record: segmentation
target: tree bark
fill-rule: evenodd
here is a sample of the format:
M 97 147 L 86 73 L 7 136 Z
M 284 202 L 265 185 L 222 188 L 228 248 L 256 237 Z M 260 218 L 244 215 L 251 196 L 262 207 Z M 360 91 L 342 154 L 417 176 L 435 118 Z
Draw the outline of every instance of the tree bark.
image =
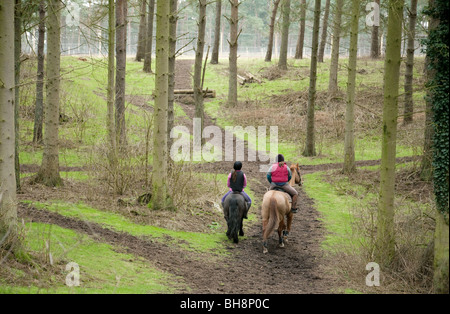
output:
M 231 5 L 231 15 L 229 19 L 230 27 L 230 37 L 229 44 L 230 48 L 229 55 L 229 73 L 230 71 L 229 80 L 228 103 L 229 106 L 233 107 L 237 106 L 237 89 L 238 85 L 237 76 L 237 62 L 238 40 L 239 35 L 238 32 L 238 20 L 239 4 L 240 6 L 239 0 L 229 0 Z
M 449 225 L 449 221 L 448 212 L 446 215 L 441 212 L 437 210 L 436 213 L 436 226 L 434 240 L 434 274 L 433 278 L 434 288 L 435 293 L 442 294 L 449 294 Z
M 116 142 L 119 146 L 121 151 L 127 142 L 126 137 L 125 112 L 125 98 L 126 76 L 126 54 L 127 32 L 127 0 L 116 0 L 116 80 L 115 115 L 115 121 L 116 135 L 117 139 Z
M 329 17 L 330 5 L 330 0 L 326 0 L 325 9 L 323 18 L 323 22 L 321 38 L 318 55 L 318 62 L 324 62 L 324 54 L 327 38 L 328 21 Z
M 290 4 L 291 0 L 284 0 L 282 8 L 283 23 L 282 26 L 282 37 L 280 49 L 280 55 L 279 59 L 278 68 L 282 70 L 287 70 L 288 45 L 289 39 L 290 16 L 290 10 L 291 12 Z
M 204 100 L 202 88 L 201 83 L 202 79 L 202 69 L 204 50 L 205 43 L 206 21 L 206 12 L 207 0 L 198 0 L 199 6 L 198 34 L 197 39 L 197 44 L 195 54 L 194 75 L 193 79 L 194 87 L 195 115 L 195 118 L 200 118 L 201 124 L 201 130 L 203 130 L 204 124 Z
M 373 27 L 372 25 L 371 42 L 371 58 L 373 59 L 377 59 L 380 57 L 380 53 L 379 34 L 379 26 L 375 25 Z M 380 4 L 380 0 L 374 0 L 377 5 L 379 6 Z
M 149 0 L 149 9 L 147 25 L 147 31 L 146 36 L 147 34 L 146 47 L 145 54 L 143 71 L 147 73 L 152 73 L 152 60 L 153 38 L 153 24 L 154 18 L 155 4 L 155 0 Z
M 396 151 L 398 108 L 399 84 L 399 75 L 401 60 L 402 26 L 404 0 L 389 0 L 389 7 L 386 52 L 384 71 L 384 88 L 383 121 L 382 150 L 380 173 L 380 195 L 377 225 L 376 256 L 381 263 L 385 264 L 389 264 L 395 256 L 394 209 L 395 185 Z
M 221 38 L 221 22 L 222 2 L 221 0 L 217 0 L 216 3 L 216 12 L 215 21 L 214 42 L 212 54 L 211 59 L 211 64 L 218 64 L 219 62 L 220 36 Z
M 314 17 L 313 31 L 312 44 L 312 50 L 310 70 L 310 81 L 308 98 L 307 115 L 307 127 L 306 142 L 305 149 L 303 153 L 304 156 L 316 156 L 315 143 L 315 105 L 316 91 L 317 69 L 317 63 L 318 45 L 320 22 L 320 18 L 321 0 L 315 0 Z
M 117 160 L 117 148 L 116 143 L 115 122 L 114 110 L 115 94 L 114 78 L 115 70 L 115 11 L 114 0 L 108 0 L 108 74 L 107 97 L 107 127 L 109 146 L 109 159 L 110 165 L 114 172 L 116 168 Z
M 343 172 L 347 174 L 356 172 L 354 142 L 354 116 L 356 72 L 357 60 L 358 38 L 359 15 L 360 7 L 360 0 L 352 0 L 352 14 L 351 19 L 350 42 L 350 48 L 348 70 L 347 95 L 347 99 L 345 119 L 345 130 L 344 153 L 344 161 Z
M 48 0 L 47 35 L 47 80 L 46 89 L 47 93 L 44 111 L 45 112 L 44 119 L 45 132 L 44 133 L 44 149 L 42 163 L 36 178 L 36 182 L 41 182 L 48 186 L 57 186 L 63 184 L 59 172 L 59 147 L 58 143 L 59 121 L 59 106 L 60 84 L 60 18 L 62 5 L 60 0 Z
M 415 49 L 414 45 L 415 39 L 415 33 L 417 13 L 417 0 L 411 0 L 411 4 L 408 12 L 409 20 L 409 25 L 407 35 L 407 53 L 406 60 L 405 79 L 404 88 L 405 92 L 404 101 L 404 124 L 409 124 L 413 122 L 413 82 L 414 53 Z
M 300 15 L 300 26 L 299 35 L 296 47 L 295 59 L 302 59 L 303 57 L 303 50 L 305 33 L 306 21 L 306 13 L 307 7 L 306 0 L 301 0 Z
M 44 51 L 45 41 L 45 0 L 41 0 L 39 8 L 39 17 L 38 36 L 37 59 L 37 71 L 36 92 L 35 113 L 34 124 L 33 139 L 33 143 L 42 143 L 43 137 L 42 126 L 43 128 L 43 124 L 44 90 L 44 69 L 45 55 Z
M 339 64 L 340 44 L 341 29 L 342 17 L 342 12 L 343 0 L 337 0 L 336 5 L 334 9 L 333 32 L 332 46 L 331 59 L 330 71 L 328 91 L 329 95 L 333 95 L 337 93 L 339 89 L 338 86 L 338 68 Z
M 169 62 L 168 95 L 168 130 L 167 134 L 168 142 L 168 147 L 170 147 L 172 139 L 170 137 L 170 133 L 173 127 L 174 123 L 174 105 L 175 97 L 174 93 L 175 87 L 175 77 L 176 55 L 177 32 L 178 10 L 178 0 L 170 0 L 170 22 L 169 55 Z
M 265 61 L 267 62 L 271 62 L 273 51 L 274 34 L 275 22 L 279 4 L 281 0 L 275 0 L 273 3 L 273 7 L 272 12 L 269 29 L 269 36 L 268 47 L 266 52 Z
M 153 148 L 152 199 L 148 206 L 155 210 L 167 209 L 169 205 L 169 201 L 167 187 L 167 161 L 168 157 L 167 138 L 168 85 L 169 63 L 168 65 L 169 53 L 169 43 L 170 31 L 169 27 L 170 11 L 170 1 L 164 0 L 157 0 L 157 8 L 156 47 L 156 66 L 155 89 L 154 124 L 153 139 L 154 137 Z
M 15 121 L 15 167 L 16 185 L 17 191 L 20 191 L 21 186 L 20 183 L 20 172 L 19 149 L 20 130 L 19 128 L 20 118 L 19 120 L 20 98 L 20 91 L 19 87 L 20 83 L 21 55 L 21 46 L 22 24 L 22 0 L 15 0 L 14 30 L 15 36 L 14 50 L 15 78 L 15 101 L 14 99 L 15 109 L 14 119 Z
M 14 115 L 14 88 L 15 84 L 14 71 L 14 0 L 3 1 L 0 5 L 0 183 L 0 248 L 9 249 L 16 238 L 17 232 L 17 211 L 16 188 L 15 165 L 15 138 Z
M 137 47 L 136 56 L 135 60 L 139 62 L 145 57 L 146 44 L 147 36 L 146 31 L 147 33 L 147 20 L 146 16 L 147 4 L 147 0 L 139 0 L 141 1 L 140 10 L 140 19 L 138 35 L 138 40 Z

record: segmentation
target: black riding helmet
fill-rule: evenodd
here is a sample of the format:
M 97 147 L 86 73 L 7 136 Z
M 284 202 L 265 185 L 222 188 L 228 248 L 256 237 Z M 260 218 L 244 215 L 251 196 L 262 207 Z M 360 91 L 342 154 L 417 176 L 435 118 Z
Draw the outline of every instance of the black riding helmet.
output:
M 237 160 L 234 164 L 233 168 L 236 170 L 241 170 L 242 168 L 242 162 L 238 161 Z

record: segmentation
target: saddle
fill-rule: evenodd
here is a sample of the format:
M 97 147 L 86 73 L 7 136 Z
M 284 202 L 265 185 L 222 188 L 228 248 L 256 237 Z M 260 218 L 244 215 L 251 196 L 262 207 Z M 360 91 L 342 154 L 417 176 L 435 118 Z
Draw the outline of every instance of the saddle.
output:
M 270 189 L 272 190 L 277 191 L 285 193 L 285 195 L 287 195 L 289 202 L 290 203 L 292 203 L 292 199 L 291 195 L 284 190 L 280 187 L 276 186 L 278 187 L 274 187 Z

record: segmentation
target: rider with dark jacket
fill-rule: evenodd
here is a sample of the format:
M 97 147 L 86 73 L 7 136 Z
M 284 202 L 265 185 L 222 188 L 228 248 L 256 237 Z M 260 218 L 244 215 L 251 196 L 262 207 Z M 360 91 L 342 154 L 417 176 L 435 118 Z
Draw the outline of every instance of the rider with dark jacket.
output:
M 284 161 L 284 157 L 281 153 L 277 157 L 277 162 L 272 165 L 267 173 L 267 179 L 271 185 L 270 190 L 278 189 L 277 188 L 281 189 L 287 193 L 292 197 L 292 206 L 291 210 L 294 214 L 298 212 L 297 206 L 298 192 L 291 186 L 287 183 L 291 180 L 292 174 L 290 169 Z
M 223 197 L 221 203 L 223 208 L 224 202 L 226 198 L 229 194 L 233 192 L 237 192 L 241 193 L 244 197 L 247 204 L 247 209 L 244 214 L 244 218 L 247 218 L 248 211 L 251 206 L 252 201 L 248 195 L 244 190 L 247 184 L 247 179 L 245 174 L 241 171 L 242 167 L 242 162 L 236 161 L 233 166 L 234 170 L 228 175 L 227 185 L 230 189 Z

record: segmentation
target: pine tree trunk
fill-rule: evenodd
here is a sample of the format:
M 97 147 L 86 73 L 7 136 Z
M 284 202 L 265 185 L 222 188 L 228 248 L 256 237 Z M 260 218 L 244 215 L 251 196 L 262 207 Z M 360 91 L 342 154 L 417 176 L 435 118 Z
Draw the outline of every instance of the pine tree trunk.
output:
M 380 57 L 380 53 L 379 34 L 379 26 L 375 25 L 373 27 L 372 25 L 371 42 L 371 58 L 373 59 L 377 59 Z M 377 5 L 379 6 L 380 4 L 380 0 L 374 0 Z
M 434 240 L 434 276 L 433 280 L 435 293 L 440 294 L 449 294 L 449 221 L 448 212 L 445 216 L 441 211 L 436 211 L 436 226 Z
M 336 5 L 334 9 L 333 32 L 332 46 L 331 59 L 330 71 L 328 91 L 329 94 L 332 95 L 336 94 L 338 91 L 338 69 L 339 65 L 340 43 L 341 30 L 342 16 L 342 12 L 343 0 L 337 0 Z
M 345 119 L 345 131 L 344 154 L 344 163 L 343 172 L 347 174 L 353 173 L 356 171 L 354 141 L 354 117 L 356 73 L 357 60 L 358 38 L 359 13 L 360 9 L 360 0 L 352 0 L 351 30 L 350 31 L 350 48 L 348 70 L 347 95 L 347 99 Z
M 327 38 L 328 21 L 329 17 L 330 5 L 330 0 L 326 0 L 325 11 L 324 10 L 323 22 L 321 38 L 318 55 L 318 62 L 324 62 L 324 54 Z
M 218 64 L 219 62 L 219 50 L 220 46 L 221 28 L 222 2 L 221 0 L 217 0 L 216 3 L 216 10 L 215 23 L 214 42 L 212 54 L 211 59 L 211 64 Z
M 126 139 L 125 110 L 125 96 L 126 74 L 126 54 L 127 32 L 127 0 L 116 0 L 116 77 L 115 81 L 116 86 L 115 109 L 115 119 L 116 135 L 117 139 L 116 142 L 119 146 L 121 151 L 127 142 Z
M 167 161 L 168 157 L 167 138 L 168 84 L 169 64 L 168 65 L 169 53 L 169 45 L 170 29 L 169 25 L 170 13 L 170 1 L 164 0 L 157 0 L 157 7 L 156 46 L 156 66 L 155 89 L 154 122 L 153 141 L 153 161 L 152 184 L 152 199 L 148 206 L 155 210 L 167 209 L 168 205 L 167 176 Z
M 405 92 L 404 101 L 404 124 L 412 123 L 413 119 L 413 78 L 414 56 L 415 46 L 414 48 L 415 37 L 415 33 L 417 13 L 417 0 L 411 0 L 411 5 L 409 9 L 409 28 L 407 34 L 407 54 L 406 58 L 405 81 L 404 88 Z
M 57 186 L 63 184 L 59 172 L 59 148 L 58 141 L 59 119 L 60 72 L 60 26 L 61 0 L 48 0 L 47 35 L 47 82 L 46 89 L 47 93 L 44 111 L 45 112 L 44 119 L 45 132 L 44 133 L 44 148 L 42 164 L 36 178 L 36 182 L 41 182 L 48 186 Z
M 389 8 L 386 51 L 384 73 L 384 89 L 383 122 L 382 151 L 380 173 L 380 195 L 377 227 L 376 256 L 381 263 L 389 264 L 395 256 L 394 211 L 395 181 L 396 155 L 397 127 L 398 107 L 399 85 L 399 75 L 401 60 L 402 26 L 404 0 L 389 0 Z
M 114 0 L 108 0 L 108 69 L 108 74 L 107 97 L 107 127 L 109 146 L 109 159 L 110 165 L 113 170 L 116 169 L 117 157 L 116 135 L 115 130 L 114 105 L 115 97 L 114 79 L 115 69 L 115 11 Z
M 300 15 L 300 26 L 299 35 L 296 47 L 295 59 L 302 59 L 303 57 L 303 50 L 305 33 L 306 21 L 306 13 L 307 7 L 306 0 L 301 0 Z
M 201 83 L 202 73 L 202 69 L 204 50 L 205 43 L 206 21 L 206 10 L 207 0 L 199 0 L 199 13 L 198 28 L 197 45 L 195 53 L 194 75 L 193 79 L 194 87 L 195 115 L 195 118 L 201 119 L 201 130 L 203 130 L 204 124 L 204 100 Z
M 310 81 L 308 98 L 307 117 L 306 143 L 304 152 L 303 153 L 304 156 L 316 156 L 315 143 L 315 105 L 316 91 L 317 69 L 317 63 L 318 45 L 320 22 L 320 18 L 321 0 L 315 0 L 314 17 L 313 31 L 312 42 L 312 50 L 310 70 Z
M 39 8 L 39 17 L 38 36 L 37 59 L 37 71 L 36 92 L 35 113 L 34 124 L 33 139 L 33 143 L 42 143 L 43 137 L 42 129 L 43 125 L 44 95 L 44 66 L 45 56 L 44 52 L 45 40 L 45 0 L 41 0 Z
M 147 0 L 139 0 L 141 1 L 140 10 L 140 19 L 138 35 L 138 39 L 136 56 L 135 60 L 139 62 L 144 58 L 145 58 L 145 53 L 147 36 L 146 31 L 147 33 L 147 20 L 146 16 L 147 4 Z
M 170 147 L 172 139 L 170 137 L 170 133 L 173 127 L 174 123 L 174 104 L 175 98 L 174 94 L 175 84 L 175 77 L 176 55 L 177 32 L 178 10 L 178 0 L 170 0 L 170 9 L 171 13 L 170 18 L 170 22 L 169 55 L 169 68 L 168 89 L 169 87 L 168 96 L 168 129 L 167 133 L 168 147 Z
M 147 31 L 146 36 L 147 34 L 146 47 L 145 54 L 143 71 L 147 73 L 152 73 L 152 61 L 153 39 L 153 24 L 154 18 L 155 4 L 155 0 L 148 0 L 149 2 L 149 9 L 147 25 Z
M 14 0 L 7 0 L 0 3 L 0 118 L 0 213 L 0 248 L 4 248 L 8 249 L 13 243 L 17 234 L 17 211 L 16 188 L 15 165 L 15 138 L 14 115 L 14 88 L 15 84 L 14 71 Z
M 21 46 L 22 24 L 22 5 L 21 0 L 15 0 L 15 12 L 14 23 L 15 41 L 14 45 L 15 63 L 15 101 L 14 99 L 15 109 L 14 119 L 15 121 L 15 165 L 16 187 L 19 192 L 21 188 L 20 181 L 20 173 L 19 150 L 19 141 L 20 137 L 19 126 L 19 120 L 20 98 L 20 91 L 19 87 L 20 83 L 21 62 L 20 58 L 21 54 Z
M 237 62 L 238 40 L 238 20 L 239 0 L 230 0 L 231 8 L 231 15 L 229 19 L 230 25 L 230 37 L 229 44 L 230 48 L 229 55 L 229 73 L 230 71 L 229 80 L 228 105 L 232 107 L 237 106 L 237 88 L 238 84 L 237 79 Z
M 265 61 L 267 62 L 271 62 L 272 58 L 273 50 L 274 34 L 275 22 L 279 4 L 281 0 L 275 0 L 273 4 L 273 6 L 271 18 L 269 28 L 269 34 L 268 47 L 266 52 Z
M 282 25 L 282 37 L 280 49 L 280 55 L 279 59 L 278 68 L 282 70 L 287 70 L 288 45 L 289 39 L 290 16 L 290 0 L 284 0 L 282 7 L 283 24 Z

